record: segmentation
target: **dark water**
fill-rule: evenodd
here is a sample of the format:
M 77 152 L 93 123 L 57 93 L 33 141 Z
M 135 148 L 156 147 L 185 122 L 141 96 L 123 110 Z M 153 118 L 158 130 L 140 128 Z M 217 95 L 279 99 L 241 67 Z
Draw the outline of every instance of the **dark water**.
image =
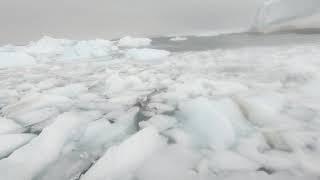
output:
M 224 35 L 216 36 L 205 37 L 187 36 L 188 40 L 182 41 L 170 41 L 170 38 L 168 37 L 153 38 L 152 48 L 168 50 L 173 52 L 190 51 L 200 51 L 216 49 L 226 49 L 247 47 L 268 46 L 274 46 L 302 44 L 309 44 L 320 43 L 320 33 L 311 31 L 303 31 L 299 32 L 285 32 L 269 34 L 265 34 L 245 33 Z

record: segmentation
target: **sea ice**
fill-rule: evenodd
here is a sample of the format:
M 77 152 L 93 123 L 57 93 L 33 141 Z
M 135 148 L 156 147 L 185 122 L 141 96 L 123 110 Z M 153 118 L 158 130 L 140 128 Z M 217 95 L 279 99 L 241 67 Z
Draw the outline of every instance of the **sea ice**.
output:
M 148 46 L 151 44 L 152 40 L 147 38 L 136 38 L 129 36 L 128 36 L 121 38 L 118 42 L 118 46 L 123 47 L 130 47 L 134 48 Z
M 142 49 L 131 49 L 127 50 L 126 55 L 127 58 L 137 60 L 153 60 L 162 59 L 168 57 L 170 54 L 170 52 L 164 50 L 150 49 L 144 48 Z
M 172 41 L 184 41 L 189 39 L 186 37 L 182 37 L 179 36 L 175 37 L 169 39 Z

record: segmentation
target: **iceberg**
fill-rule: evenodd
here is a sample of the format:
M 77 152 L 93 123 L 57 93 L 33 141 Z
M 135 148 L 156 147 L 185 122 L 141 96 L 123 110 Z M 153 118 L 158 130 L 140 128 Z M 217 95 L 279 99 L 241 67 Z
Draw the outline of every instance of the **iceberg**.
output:
M 263 3 L 263 5 L 258 12 L 253 27 L 255 31 L 265 32 L 277 30 L 280 30 L 284 28 L 306 28 L 315 27 L 320 28 L 320 22 L 319 18 L 320 10 L 320 1 L 316 0 L 268 0 Z M 315 21 L 309 22 L 310 18 L 316 14 L 319 16 L 313 17 Z M 298 27 L 303 24 L 305 26 Z

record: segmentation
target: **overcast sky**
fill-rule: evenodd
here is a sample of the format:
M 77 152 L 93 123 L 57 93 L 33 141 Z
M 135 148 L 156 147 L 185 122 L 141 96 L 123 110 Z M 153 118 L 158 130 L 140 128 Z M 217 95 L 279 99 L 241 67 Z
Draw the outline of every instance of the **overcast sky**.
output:
M 0 20 L 1 24 L 0 33 L 0 44 L 13 43 L 22 43 L 38 39 L 44 35 L 48 35 L 61 38 L 85 39 L 104 38 L 108 39 L 125 35 L 152 35 L 199 32 L 204 32 L 228 29 L 242 28 L 250 25 L 262 0 L 0 0 Z

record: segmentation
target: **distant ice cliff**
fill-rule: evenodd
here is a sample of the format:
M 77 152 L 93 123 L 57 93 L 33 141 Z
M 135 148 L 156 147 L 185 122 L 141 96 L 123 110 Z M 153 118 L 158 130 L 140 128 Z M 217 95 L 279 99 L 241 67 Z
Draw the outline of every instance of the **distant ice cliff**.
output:
M 253 30 L 260 32 L 266 32 L 275 30 L 279 30 L 285 28 L 301 28 L 320 27 L 320 18 L 312 18 L 318 21 L 316 23 L 313 19 L 311 22 L 310 17 L 317 15 L 315 14 L 320 14 L 320 0 L 266 0 L 258 12 L 253 25 Z

